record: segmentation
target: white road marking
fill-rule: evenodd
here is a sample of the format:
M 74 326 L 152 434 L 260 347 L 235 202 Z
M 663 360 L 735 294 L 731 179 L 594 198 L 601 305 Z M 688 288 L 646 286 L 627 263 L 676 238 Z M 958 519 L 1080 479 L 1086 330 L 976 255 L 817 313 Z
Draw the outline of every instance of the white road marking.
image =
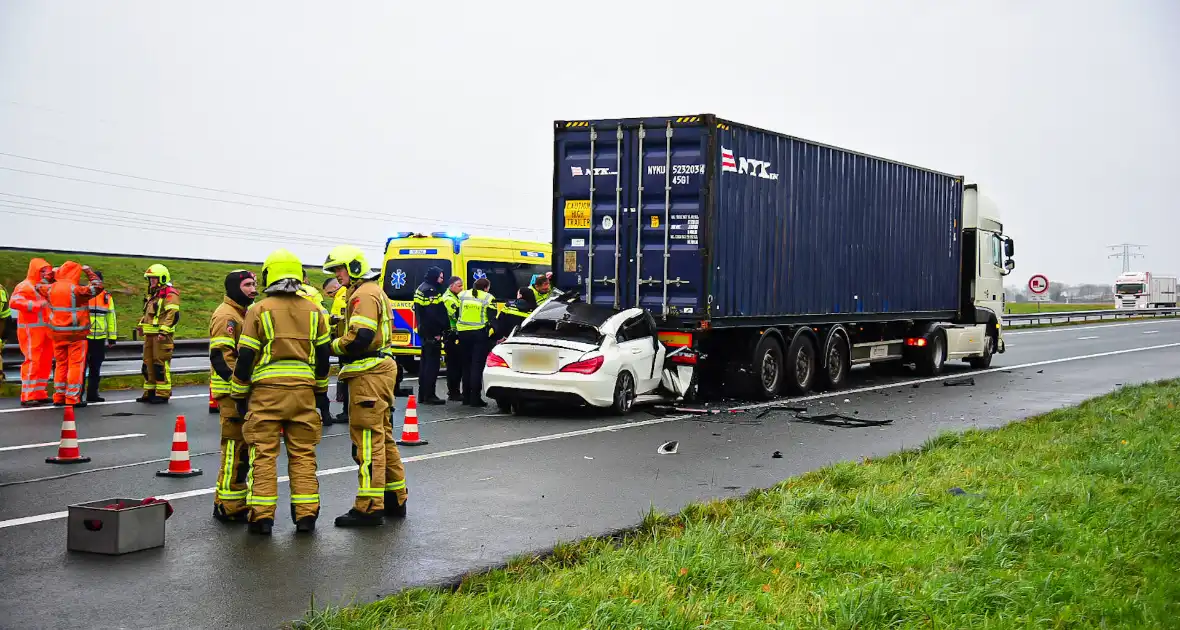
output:
M 23 412 L 40 411 L 59 408 L 48 406 L 33 408 L 27 408 L 21 407 L 10 409 L 0 409 L 0 414 Z M 124 400 L 115 400 L 100 402 L 88 403 L 88 407 L 133 403 L 136 399 L 126 399 Z M 201 398 L 209 398 L 207 393 L 197 394 L 174 395 L 169 398 L 175 400 Z M 403 380 L 403 383 L 416 382 L 418 377 L 410 377 Z M 333 388 L 337 385 L 333 383 L 328 387 Z
M 1156 334 L 1158 334 L 1159 330 L 1151 330 L 1149 331 L 1145 331 L 1141 334 L 1147 335 Z
M 967 374 L 975 376 L 1141 352 L 1180 347 L 1180 342 L 1067 357 L 976 371 L 958 371 L 933 377 L 907 380 L 898 382 L 800 397 L 733 407 L 729 410 L 750 410 L 791 403 L 804 402 L 854 394 L 892 389 L 962 377 Z M 673 421 L 698 419 L 696 414 L 686 414 L 603 426 L 437 452 L 403 458 L 404 463 L 425 461 L 589 435 L 668 423 Z M 0 529 L 64 518 L 68 515 L 67 510 L 0 521 Z M 216 488 L 211 487 L 155 496 L 162 500 L 173 500 L 213 494 Z M 317 471 L 317 477 L 329 476 L 358 470 L 356 464 Z M 289 476 L 280 476 L 277 481 L 281 483 L 289 481 Z
M 1079 340 L 1088 340 L 1097 339 L 1100 337 L 1096 335 L 1091 335 L 1093 336 L 1084 336 L 1076 338 Z
M 1115 323 L 1081 326 L 1063 326 L 1024 331 L 1018 329 L 1011 332 L 1007 332 L 1003 333 L 1005 337 L 1019 335 L 1047 334 L 1051 333 L 1070 332 L 1099 329 L 1118 328 L 1132 326 L 1156 325 L 1160 324 L 1180 322 L 1180 316 L 1166 320 L 1142 321 L 1120 323 Z
M 147 434 L 137 433 L 81 439 L 76 440 L 80 443 L 107 441 L 132 438 L 146 437 Z M 56 446 L 60 445 L 60 441 L 0 447 L 0 452 L 20 450 Z

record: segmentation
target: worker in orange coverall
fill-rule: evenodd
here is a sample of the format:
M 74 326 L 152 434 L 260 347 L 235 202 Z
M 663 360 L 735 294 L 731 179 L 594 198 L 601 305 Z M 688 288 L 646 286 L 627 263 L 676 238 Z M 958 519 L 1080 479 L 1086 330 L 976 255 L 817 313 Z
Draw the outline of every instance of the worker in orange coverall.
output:
M 53 283 L 42 283 L 37 286 L 38 293 L 49 302 L 48 335 L 52 343 L 55 365 L 53 402 L 55 406 L 66 406 L 83 407 L 87 405 L 81 399 L 86 360 L 88 337 L 90 331 L 89 300 L 103 290 L 103 282 L 91 268 L 72 261 L 67 261 L 57 269 Z M 87 277 L 87 284 L 80 284 L 83 272 Z
M 10 308 L 18 313 L 17 330 L 18 342 L 24 358 L 21 368 L 21 407 L 38 407 L 48 403 L 48 385 L 53 358 L 53 348 L 48 336 L 47 320 L 48 316 L 47 302 L 37 293 L 36 286 L 43 282 L 52 282 L 52 265 L 42 258 L 34 258 L 30 261 L 26 279 L 16 285 L 9 301 Z

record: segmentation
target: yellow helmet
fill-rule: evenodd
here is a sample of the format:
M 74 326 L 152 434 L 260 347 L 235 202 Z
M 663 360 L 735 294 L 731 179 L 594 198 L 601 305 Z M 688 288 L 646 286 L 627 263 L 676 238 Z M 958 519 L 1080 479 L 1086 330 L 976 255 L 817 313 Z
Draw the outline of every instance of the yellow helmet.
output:
M 335 268 L 346 267 L 351 278 L 362 278 L 370 273 L 364 254 L 359 248 L 347 245 L 340 245 L 331 250 L 324 262 L 323 269 L 325 273 L 333 273 Z
M 171 282 L 170 274 L 167 268 L 163 265 L 157 263 L 150 266 L 144 274 L 145 279 L 152 278 L 157 278 L 162 286 Z
M 297 256 L 285 249 L 278 249 L 273 252 L 265 259 L 262 269 L 262 287 L 268 287 L 281 279 L 290 279 L 302 281 L 303 275 L 302 265 Z

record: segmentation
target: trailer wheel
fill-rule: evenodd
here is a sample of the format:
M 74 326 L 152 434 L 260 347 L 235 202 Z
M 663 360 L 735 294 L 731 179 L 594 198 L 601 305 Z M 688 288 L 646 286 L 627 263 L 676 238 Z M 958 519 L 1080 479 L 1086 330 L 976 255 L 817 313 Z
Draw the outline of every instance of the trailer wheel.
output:
M 984 352 L 982 356 L 970 358 L 968 362 L 973 368 L 980 369 L 986 369 L 990 367 L 996 346 L 995 336 L 990 333 L 986 335 Z
M 842 388 L 845 384 L 851 367 L 850 362 L 850 351 L 846 338 L 840 334 L 834 334 L 829 341 L 825 358 L 826 365 L 824 369 L 819 370 L 817 386 L 821 389 L 828 390 L 834 390 Z
M 762 336 L 757 345 L 754 352 L 751 375 L 753 393 L 756 398 L 762 400 L 770 400 L 778 396 L 781 391 L 784 378 L 784 364 L 782 347 L 776 338 L 772 335 L 767 334 Z
M 918 374 L 922 376 L 935 376 L 942 373 L 945 361 L 945 342 L 941 330 L 930 334 L 929 342 L 924 351 L 920 352 L 916 358 L 915 365 Z
M 801 395 L 806 393 L 811 389 L 816 377 L 818 369 L 817 352 L 815 344 L 811 337 L 801 334 L 795 336 L 791 343 L 787 353 L 786 364 L 787 368 L 786 389 L 791 395 Z

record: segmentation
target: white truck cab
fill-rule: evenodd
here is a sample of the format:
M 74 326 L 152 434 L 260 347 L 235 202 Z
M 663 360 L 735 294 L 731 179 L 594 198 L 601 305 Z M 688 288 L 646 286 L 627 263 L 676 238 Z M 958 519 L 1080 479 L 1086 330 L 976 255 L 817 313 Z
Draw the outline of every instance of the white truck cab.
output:
M 1172 308 L 1177 306 L 1177 277 L 1158 275 L 1149 272 L 1125 272 L 1116 279 L 1114 288 L 1116 309 Z

